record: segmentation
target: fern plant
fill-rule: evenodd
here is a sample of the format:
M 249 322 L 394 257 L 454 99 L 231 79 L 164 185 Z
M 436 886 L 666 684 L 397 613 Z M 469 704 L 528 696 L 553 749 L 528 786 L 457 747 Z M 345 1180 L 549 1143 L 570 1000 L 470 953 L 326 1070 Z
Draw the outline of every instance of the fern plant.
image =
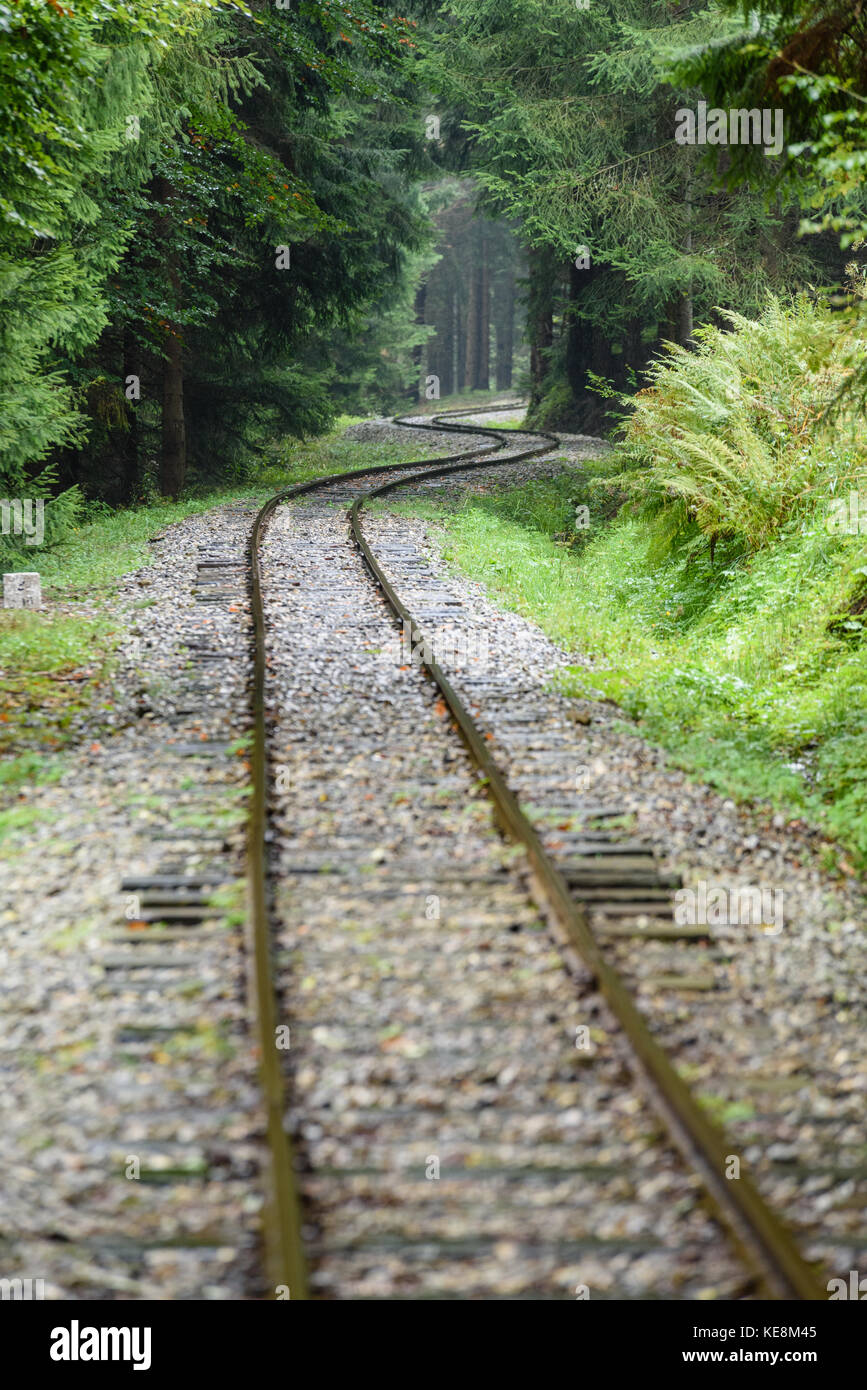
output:
M 797 512 L 815 508 L 834 492 L 856 484 L 862 473 L 865 439 L 861 417 L 853 408 L 845 421 L 828 414 L 852 370 L 855 327 L 852 320 L 804 296 L 786 306 L 772 296 L 758 319 L 720 311 L 728 329 L 708 325 L 696 331 L 696 351 L 669 344 L 650 369 L 649 384 L 634 397 L 617 448 L 619 471 L 612 480 L 657 515 L 670 547 L 696 526 L 713 543 L 719 538 L 738 539 L 751 551 L 764 546 Z M 835 450 L 835 473 L 827 468 L 829 441 L 849 429 L 849 448 Z

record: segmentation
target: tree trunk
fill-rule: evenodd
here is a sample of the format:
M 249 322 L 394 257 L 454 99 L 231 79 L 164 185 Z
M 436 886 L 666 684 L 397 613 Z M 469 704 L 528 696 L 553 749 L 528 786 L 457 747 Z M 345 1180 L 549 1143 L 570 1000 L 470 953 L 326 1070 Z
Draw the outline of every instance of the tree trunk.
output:
M 478 331 L 477 366 L 474 389 L 488 391 L 490 386 L 490 290 L 488 256 L 486 240 L 482 232 L 481 245 L 481 262 L 479 278 Z
M 587 369 L 591 366 L 592 345 L 590 324 L 578 317 L 576 312 L 582 290 L 591 283 L 596 268 L 593 264 L 581 270 L 570 262 L 569 277 L 569 304 L 567 312 L 565 367 L 577 421 L 585 406 Z
M 684 347 L 693 346 L 693 302 L 691 276 L 680 296 L 678 307 L 678 331 L 677 342 Z M 687 175 L 684 197 L 687 224 L 684 242 L 684 253 L 691 257 L 692 251 L 692 173 L 690 168 Z
M 166 332 L 164 347 L 162 406 L 162 445 L 159 475 L 159 488 L 161 495 L 177 499 L 184 486 L 186 471 L 186 442 L 184 412 L 183 346 L 180 325 L 176 322 L 170 322 Z M 163 208 L 157 222 L 160 239 L 166 246 L 172 243 L 172 216 L 169 205 L 173 190 L 169 181 L 164 176 L 154 179 L 154 194 Z M 167 279 L 175 306 L 180 306 L 181 290 L 180 272 L 176 253 L 170 250 L 167 254 L 165 266 Z
M 128 400 L 126 406 L 127 428 L 122 447 L 122 483 L 124 502 L 131 502 L 136 500 L 140 482 L 138 408 L 138 401 Z M 135 377 L 140 384 L 142 375 L 141 350 L 129 327 L 125 327 L 123 337 L 123 354 L 122 377 L 125 392 L 130 377 Z
M 622 294 L 618 287 L 619 273 L 596 263 L 582 270 L 571 264 L 569 278 L 569 304 L 567 312 L 565 367 L 570 388 L 571 406 L 556 423 L 590 434 L 602 433 L 608 424 L 612 410 L 616 413 L 617 405 L 592 390 L 588 383 L 588 373 L 592 372 L 610 381 L 616 390 L 626 390 L 631 369 L 637 372 L 644 369 L 651 350 L 641 339 L 642 322 L 640 318 L 631 319 L 624 325 L 622 342 L 613 345 L 603 327 L 580 317 L 577 312 L 581 298 L 600 275 L 606 276 L 606 291 L 610 281 L 610 296 L 616 303 Z
M 515 287 L 513 274 L 510 268 L 507 274 L 499 281 L 495 298 L 495 321 L 496 353 L 495 370 L 497 390 L 510 389 L 512 384 L 512 371 L 514 332 Z
M 567 311 L 565 369 L 570 389 L 571 403 L 569 410 L 558 423 L 562 426 L 592 434 L 600 431 L 604 423 L 606 411 L 605 401 L 588 388 L 588 373 L 592 371 L 606 378 L 616 378 L 623 368 L 623 356 L 611 352 L 607 336 L 577 312 L 582 297 L 605 268 L 594 263 L 584 268 L 577 268 L 572 261 L 569 271 L 569 302 Z
M 693 303 L 692 296 L 688 291 L 684 291 L 679 302 L 678 327 L 678 341 L 681 346 L 688 347 L 692 345 L 693 337 Z
M 479 373 L 481 294 L 481 274 L 480 267 L 474 264 L 471 274 L 467 310 L 466 333 L 466 358 L 465 375 L 466 385 L 469 390 L 476 389 Z
M 550 257 L 545 251 L 535 248 L 528 251 L 529 285 L 528 312 L 528 333 L 530 344 L 530 361 L 531 391 L 528 409 L 530 413 L 537 408 L 542 398 L 545 380 L 549 367 L 550 352 L 553 342 L 553 268 L 550 262 Z
M 413 348 L 412 357 L 416 370 L 416 379 L 414 384 L 407 393 L 413 401 L 419 402 L 424 399 L 424 383 L 422 379 L 422 370 L 424 358 L 424 344 L 420 343 Z M 425 325 L 425 309 L 427 293 L 427 281 L 423 280 L 419 285 L 415 294 L 414 309 L 414 324 L 419 325 Z
M 186 444 L 183 399 L 183 350 L 178 328 L 169 330 L 165 345 L 166 358 L 163 371 L 162 448 L 159 481 L 160 494 L 177 500 L 184 486 L 186 470 Z
M 440 388 L 441 396 L 448 396 L 454 391 L 455 371 L 454 357 L 455 349 L 455 295 L 450 286 L 443 300 L 442 334 L 437 359 L 438 364 L 437 371 L 440 378 Z

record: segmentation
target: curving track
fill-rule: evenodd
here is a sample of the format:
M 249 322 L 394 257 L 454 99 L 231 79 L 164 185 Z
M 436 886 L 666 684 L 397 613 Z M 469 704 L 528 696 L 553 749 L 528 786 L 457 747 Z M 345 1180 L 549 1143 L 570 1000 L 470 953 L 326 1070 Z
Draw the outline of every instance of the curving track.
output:
M 655 1038 L 627 983 L 590 925 L 588 910 L 650 912 L 659 940 L 671 934 L 664 920 L 673 882 L 657 872 L 651 848 L 604 829 L 578 834 L 565 858 L 535 824 L 490 748 L 483 726 L 430 651 L 397 688 L 373 652 L 385 623 L 382 598 L 417 650 L 425 650 L 424 615 L 413 613 L 395 575 L 421 596 L 428 580 L 398 548 L 381 554 L 365 528 L 364 503 L 408 486 L 423 490 L 450 475 L 502 466 L 549 452 L 554 436 L 506 432 L 436 416 L 425 427 L 478 436 L 488 444 L 441 459 L 329 476 L 285 490 L 262 508 L 250 537 L 255 644 L 253 798 L 248 847 L 253 999 L 259 1024 L 272 1170 L 268 1234 L 270 1280 L 298 1297 L 563 1297 L 584 1268 L 611 1262 L 602 1282 L 617 1297 L 691 1297 L 710 1287 L 722 1296 L 824 1297 L 812 1269 L 747 1174 L 726 1178 L 731 1142 L 714 1126 Z M 453 799 L 485 793 L 520 860 L 504 867 L 478 815 L 469 837 L 439 830 L 442 810 L 407 790 L 392 768 L 377 773 L 372 760 L 413 740 L 431 778 L 454 782 Z M 638 1073 L 683 1162 L 656 1136 L 641 1158 L 664 1176 L 659 1192 L 612 1193 L 586 1135 L 628 1170 L 637 1153 L 601 1137 L 625 1097 L 643 1118 L 648 1113 L 625 1069 Z M 414 807 L 402 840 L 376 858 L 384 820 L 360 836 L 353 798 L 331 811 L 355 737 L 364 749 L 365 796 L 386 813 L 389 788 Z M 519 1033 L 528 1019 L 537 1060 L 496 1121 L 511 1071 L 491 1099 L 488 1051 L 502 1029 Z M 399 1008 L 401 995 L 419 1001 L 415 1024 L 427 1040 L 416 1057 L 403 1020 L 397 1024 L 398 1058 L 364 1022 L 346 1028 L 353 989 L 377 1011 Z M 436 926 L 390 929 L 408 874 L 414 901 L 429 901 L 452 876 L 464 914 Z M 567 1052 L 571 993 L 585 1017 L 613 1018 L 616 1035 L 591 1068 Z M 579 959 L 577 993 L 535 923 L 520 871 L 566 956 Z M 450 981 L 490 960 L 480 1003 L 451 997 Z M 727 1228 L 738 1254 L 728 1253 L 697 1201 L 696 1175 L 715 1218 Z M 434 1147 L 443 1167 L 434 1201 L 421 1175 Z M 667 1228 L 662 1208 L 683 1204 L 682 1245 Z M 348 507 L 349 532 L 366 565 L 367 580 L 347 547 L 338 507 Z M 318 1003 L 319 986 L 333 971 L 338 1008 Z M 291 1017 L 292 1052 L 275 1049 L 275 1032 Z M 617 1205 L 623 1219 L 606 1238 L 605 1202 Z M 373 976 L 364 975 L 372 940 L 380 957 Z M 334 864 L 321 843 L 325 828 L 342 863 Z M 498 975 L 510 992 L 497 1019 Z M 474 1162 L 487 1181 L 460 1181 Z M 342 925 L 358 921 L 361 947 Z M 456 733 L 473 763 L 453 752 Z M 299 981 L 317 997 L 299 1002 Z M 421 862 L 405 862 L 416 843 Z M 474 1141 L 482 1157 L 466 1159 Z

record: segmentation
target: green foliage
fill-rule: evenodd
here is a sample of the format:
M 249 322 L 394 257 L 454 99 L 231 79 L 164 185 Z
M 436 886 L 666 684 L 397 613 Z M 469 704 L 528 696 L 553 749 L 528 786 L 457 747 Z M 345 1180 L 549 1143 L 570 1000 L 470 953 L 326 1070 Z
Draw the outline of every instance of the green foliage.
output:
M 509 491 L 480 487 L 459 507 L 437 513 L 429 500 L 424 515 L 443 521 L 450 560 L 581 658 L 562 681 L 565 692 L 612 699 L 681 765 L 733 798 L 765 801 L 789 816 L 804 818 L 839 840 L 867 866 L 867 741 L 863 729 L 867 682 L 867 524 L 832 525 L 831 501 L 848 504 L 852 491 L 867 499 L 867 440 L 863 413 L 841 392 L 864 350 L 856 321 L 803 296 L 785 305 L 772 297 L 756 320 L 728 314 L 728 330 L 704 327 L 694 353 L 671 346 L 655 364 L 649 386 L 632 401 L 619 444 L 602 461 Z M 577 502 L 588 506 L 592 526 L 579 547 L 566 522 Z
M 857 245 L 867 237 L 867 199 L 863 190 L 867 163 L 867 19 L 863 7 L 846 0 L 763 0 L 745 7 L 740 0 L 718 0 L 724 22 L 714 37 L 673 55 L 672 81 L 698 84 L 713 104 L 738 107 L 778 106 L 783 110 L 786 147 L 783 161 L 770 164 L 754 146 L 733 147 L 723 179 L 730 187 L 748 178 L 788 189 L 820 215 L 801 218 L 801 232 L 835 231 L 843 247 Z
M 109 654 L 115 635 L 111 625 L 103 620 L 88 616 L 0 610 L 0 754 L 14 763 L 3 778 L 5 786 L 12 787 L 24 776 L 33 775 L 25 750 L 46 749 L 57 750 L 78 739 L 79 719 L 98 697 L 100 684 L 107 674 Z
M 25 0 L 0 5 L 0 148 L 4 169 L 0 222 L 0 492 L 31 495 L 33 474 L 50 458 L 59 464 L 58 484 L 113 498 L 147 495 L 160 461 L 165 361 L 180 343 L 191 459 L 200 479 L 241 476 L 268 434 L 322 429 L 333 413 L 331 333 L 357 330 L 402 278 L 406 250 L 421 246 L 425 216 L 406 189 L 405 173 L 419 157 L 420 135 L 409 141 L 396 116 L 407 101 L 414 21 L 388 14 L 375 0 L 358 0 L 351 10 L 314 0 L 280 11 L 272 5 L 153 0 L 132 6 L 89 0 L 67 9 L 57 0 Z M 292 274 L 277 273 L 274 253 L 281 244 L 292 248 Z M 140 381 L 140 396 L 124 395 L 130 373 Z
M 558 426 L 563 419 L 567 417 L 572 402 L 572 391 L 569 382 L 560 375 L 554 375 L 532 416 L 533 427 L 542 430 Z
M 808 207 L 817 211 L 820 215 L 801 218 L 800 229 L 803 234 L 814 234 L 829 230 L 838 233 L 842 248 L 860 247 L 867 237 L 867 200 L 863 194 L 867 171 L 867 100 L 851 93 L 833 78 L 794 74 L 781 82 L 782 91 L 789 93 L 799 89 L 814 106 L 818 130 L 813 138 L 792 142 L 787 149 L 789 157 L 797 166 L 811 168 L 812 186 L 805 189 L 803 196 Z M 857 104 L 839 105 L 840 95 Z
M 690 353 L 672 344 L 652 366 L 648 385 L 635 396 L 617 453 L 625 471 L 614 481 L 653 513 L 669 548 L 696 533 L 735 541 L 754 551 L 798 516 L 808 514 L 836 494 L 846 495 L 862 476 L 865 433 L 857 411 L 829 425 L 828 413 L 850 373 L 859 345 L 850 320 L 805 297 L 787 306 L 772 298 L 758 320 L 727 312 L 727 332 L 710 326 L 697 330 L 698 349 Z
M 151 0 L 135 9 L 105 0 L 86 0 L 72 9 L 39 0 L 22 0 L 13 7 L 0 4 L 0 155 L 5 175 L 0 217 L 0 489 L 23 492 L 26 477 L 56 445 L 83 441 L 85 426 L 67 380 L 58 366 L 57 351 L 75 354 L 97 339 L 108 319 L 103 283 L 121 259 L 128 234 L 123 222 L 101 199 L 101 184 L 126 139 L 127 113 L 146 109 L 155 97 L 150 72 L 160 48 L 198 22 L 196 4 Z
M 432 71 L 464 117 L 475 175 L 491 207 L 520 220 L 526 244 L 544 249 L 552 261 L 546 275 L 556 307 L 577 247 L 587 246 L 592 263 L 571 286 L 568 304 L 558 311 L 562 332 L 546 359 L 555 390 L 532 417 L 540 423 L 568 417 L 566 402 L 587 389 L 586 365 L 626 386 L 630 367 L 640 371 L 655 341 L 687 334 L 677 316 L 685 298 L 696 322 L 712 320 L 717 305 L 758 312 L 768 289 L 784 290 L 810 276 L 809 259 L 795 244 L 791 215 L 744 182 L 722 194 L 694 150 L 674 144 L 675 111 L 701 95 L 681 82 L 675 94 L 664 79 L 676 50 L 717 39 L 728 27 L 717 10 L 690 3 L 673 16 L 669 5 L 648 0 L 621 0 L 577 12 L 570 0 L 520 0 L 504 9 L 498 0 L 452 0 L 446 11 L 451 21 L 437 41 Z M 570 363 L 569 330 L 576 339 L 597 342 L 598 363 Z
M 10 569 L 34 569 L 34 556 L 38 556 L 38 568 L 42 577 L 43 591 L 52 599 L 114 591 L 118 577 L 150 562 L 153 555 L 147 541 L 166 526 L 189 515 L 205 511 L 224 500 L 249 493 L 232 489 L 221 492 L 212 492 L 206 497 L 190 498 L 181 503 L 159 502 L 115 511 L 100 504 L 89 503 L 84 509 L 77 508 L 71 525 L 65 525 L 53 543 L 35 550 L 18 550 L 11 557 Z M 46 519 L 50 512 L 52 504 L 46 507 Z

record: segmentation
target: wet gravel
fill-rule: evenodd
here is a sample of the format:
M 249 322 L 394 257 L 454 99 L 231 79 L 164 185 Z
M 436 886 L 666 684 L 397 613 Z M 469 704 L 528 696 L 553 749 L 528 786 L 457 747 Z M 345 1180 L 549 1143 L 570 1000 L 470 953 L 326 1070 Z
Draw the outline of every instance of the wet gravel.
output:
M 529 460 L 497 468 L 488 478 L 496 479 L 498 485 L 517 486 L 532 479 L 554 476 L 562 471 L 564 466 L 576 466 L 588 458 L 597 457 L 605 451 L 605 443 L 594 436 L 558 433 L 559 444 Z M 419 444 L 419 458 L 433 456 L 439 453 L 456 453 L 468 451 L 476 444 L 482 444 L 481 458 L 487 456 L 489 441 L 448 431 L 439 431 L 427 425 L 415 435 Z M 405 448 L 413 438 L 413 430 L 406 425 L 395 425 L 389 417 L 362 422 L 345 430 L 345 437 L 365 443 L 395 443 Z M 523 406 L 518 409 L 496 412 L 486 411 L 467 417 L 470 423 L 488 427 L 507 424 L 513 427 L 523 414 Z M 480 481 L 484 475 L 469 471 L 458 475 L 458 479 L 444 484 L 448 491 L 459 491 Z M 518 449 L 518 433 L 512 427 L 506 432 L 510 440 L 515 433 L 515 445 L 508 445 L 511 452 Z M 426 416 L 409 413 L 404 418 L 409 422 L 425 422 Z M 520 436 L 525 446 L 536 441 L 526 436 Z
M 46 1299 L 222 1299 L 252 1296 L 260 1290 L 261 1105 L 246 1008 L 243 925 L 243 829 L 247 771 L 230 746 L 246 729 L 249 623 L 242 566 L 252 511 L 228 506 L 172 526 L 155 546 L 155 564 L 121 580 L 111 613 L 126 629 L 112 686 L 114 731 L 98 711 L 100 733 L 67 756 L 65 774 L 54 784 L 26 789 L 17 804 L 33 817 L 4 841 L 0 906 L 0 1169 L 0 1277 L 43 1279 Z M 166 909 L 131 881 L 154 875 L 226 877 L 222 905 Z M 215 555 L 228 556 L 241 570 L 212 568 Z

